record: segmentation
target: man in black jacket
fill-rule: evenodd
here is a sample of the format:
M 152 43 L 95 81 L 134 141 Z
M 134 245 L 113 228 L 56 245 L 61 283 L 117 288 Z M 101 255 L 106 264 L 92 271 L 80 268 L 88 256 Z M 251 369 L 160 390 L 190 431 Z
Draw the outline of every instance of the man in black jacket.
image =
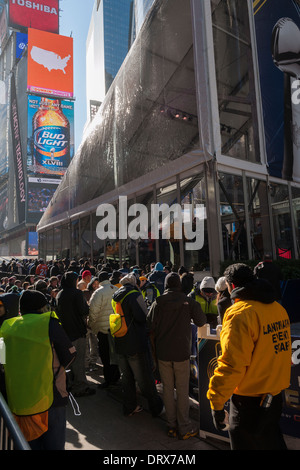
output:
M 141 411 L 141 407 L 137 404 L 136 381 L 142 394 L 147 398 L 150 410 L 154 417 L 159 415 L 163 409 L 163 404 L 156 388 L 150 361 L 149 344 L 146 323 L 147 308 L 141 292 L 137 287 L 135 274 L 131 273 L 123 277 L 120 281 L 122 286 L 113 296 L 113 300 L 122 303 L 122 307 L 128 328 L 126 335 L 115 339 L 115 349 L 118 357 L 122 380 L 123 396 L 123 408 L 125 416 L 130 416 L 137 412 Z
M 191 322 L 200 327 L 206 323 L 206 318 L 199 303 L 185 294 L 182 290 L 179 274 L 171 273 L 166 278 L 164 294 L 156 299 L 152 306 L 148 315 L 148 323 L 153 336 L 160 374 L 163 385 L 163 396 L 168 426 L 168 433 L 169 437 L 176 437 L 178 433 L 180 438 L 184 440 L 197 435 L 199 430 L 193 429 L 189 416 L 189 388 L 191 344 Z M 177 402 L 174 398 L 174 389 L 176 387 Z
M 81 290 L 77 289 L 77 283 L 78 277 L 77 273 L 71 271 L 64 274 L 61 281 L 61 289 L 56 298 L 58 316 L 65 331 L 75 347 L 77 352 L 76 358 L 71 367 L 72 376 L 70 385 L 73 396 L 83 396 L 90 395 L 95 393 L 95 389 L 89 387 L 85 373 L 86 337 L 87 332 L 86 319 L 89 313 L 89 308 Z
M 273 287 L 275 291 L 275 296 L 276 294 L 275 300 L 280 301 L 282 296 L 281 289 L 281 282 L 283 279 L 283 275 L 280 268 L 277 264 L 272 261 L 272 255 L 269 253 L 265 253 L 263 261 L 262 261 L 256 265 L 253 271 L 256 278 L 260 279 L 264 279 L 270 282 Z

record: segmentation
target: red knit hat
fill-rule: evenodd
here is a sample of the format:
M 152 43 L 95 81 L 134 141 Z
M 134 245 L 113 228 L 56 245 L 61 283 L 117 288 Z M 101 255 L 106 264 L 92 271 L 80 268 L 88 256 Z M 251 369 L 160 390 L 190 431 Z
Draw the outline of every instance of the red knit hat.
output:
M 83 272 L 82 275 L 82 279 L 83 279 L 88 276 L 91 276 L 91 272 L 88 270 L 87 270 Z

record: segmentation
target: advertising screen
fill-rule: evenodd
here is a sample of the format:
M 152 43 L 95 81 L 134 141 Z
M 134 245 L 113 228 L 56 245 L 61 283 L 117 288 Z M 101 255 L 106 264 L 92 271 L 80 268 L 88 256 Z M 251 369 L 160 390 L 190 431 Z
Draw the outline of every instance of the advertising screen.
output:
M 38 0 L 32 1 L 26 0 L 9 0 L 9 26 L 21 30 L 29 27 L 53 33 L 59 33 L 59 0 Z
M 28 97 L 28 125 L 27 158 L 27 173 L 29 177 L 38 177 L 42 176 L 48 178 L 61 180 L 66 171 L 69 164 L 74 155 L 74 102 L 67 100 L 62 100 L 30 95 Z
M 37 215 L 41 216 L 45 211 L 53 196 L 58 186 L 51 185 L 47 185 L 35 183 L 28 183 L 28 206 L 27 211 L 29 215 Z
M 45 32 L 33 29 L 28 29 L 28 74 L 27 89 L 32 92 L 44 95 L 53 95 L 59 97 L 72 98 L 74 94 L 73 87 L 73 38 Z
M 38 254 L 38 233 L 36 232 L 29 232 L 28 235 L 28 256 L 37 256 Z
M 28 43 L 28 36 L 26 33 L 22 33 L 18 32 L 16 35 L 16 58 L 19 59 L 22 57 L 24 50 L 25 50 Z
M 267 160 L 269 172 L 272 176 L 300 182 L 300 80 L 299 50 L 300 38 L 300 0 L 253 0 L 253 4 L 256 32 L 256 38 L 260 77 Z

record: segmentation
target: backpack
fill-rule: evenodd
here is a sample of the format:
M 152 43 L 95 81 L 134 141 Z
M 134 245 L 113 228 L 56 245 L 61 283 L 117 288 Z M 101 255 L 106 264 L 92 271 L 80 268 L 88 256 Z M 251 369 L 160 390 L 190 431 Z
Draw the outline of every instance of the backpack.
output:
M 114 313 L 110 315 L 109 320 L 110 328 L 110 332 L 112 336 L 117 338 L 125 336 L 133 320 L 132 318 L 130 325 L 128 327 L 127 325 L 122 307 L 122 303 L 125 298 L 130 294 L 134 292 L 140 293 L 136 290 L 132 290 L 126 294 L 120 301 L 116 301 L 112 300 L 112 305 Z

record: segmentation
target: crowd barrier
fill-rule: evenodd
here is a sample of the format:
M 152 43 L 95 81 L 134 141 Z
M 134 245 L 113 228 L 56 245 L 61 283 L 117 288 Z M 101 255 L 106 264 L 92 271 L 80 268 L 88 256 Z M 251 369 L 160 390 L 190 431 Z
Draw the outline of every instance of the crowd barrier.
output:
M 28 443 L 25 439 L 8 406 L 4 398 L 0 392 L 0 450 L 31 450 L 31 449 Z

